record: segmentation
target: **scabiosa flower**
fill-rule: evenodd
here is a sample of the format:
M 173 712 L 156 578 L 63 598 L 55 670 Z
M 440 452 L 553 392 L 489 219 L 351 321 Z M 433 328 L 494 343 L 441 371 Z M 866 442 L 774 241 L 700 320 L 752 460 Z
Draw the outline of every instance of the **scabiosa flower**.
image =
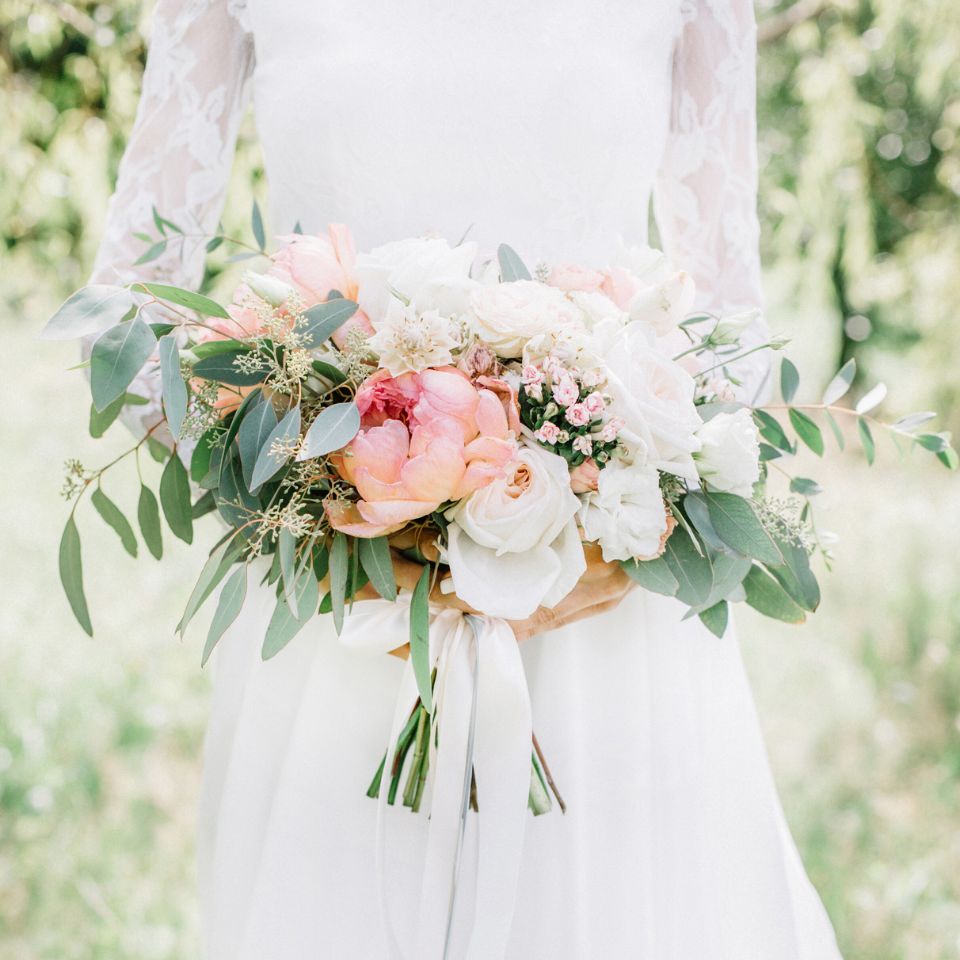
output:
M 432 310 L 421 313 L 412 307 L 403 305 L 400 301 L 394 299 L 383 320 L 375 324 L 376 333 L 369 339 L 369 345 L 380 357 L 380 366 L 396 377 L 406 373 L 416 373 L 431 367 L 446 366 L 452 362 L 452 351 L 459 345 L 454 326 L 449 319 Z

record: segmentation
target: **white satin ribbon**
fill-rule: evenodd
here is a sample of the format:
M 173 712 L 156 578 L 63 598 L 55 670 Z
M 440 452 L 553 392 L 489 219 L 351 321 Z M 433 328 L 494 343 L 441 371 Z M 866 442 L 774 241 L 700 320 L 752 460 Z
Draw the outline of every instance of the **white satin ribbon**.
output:
M 505 621 L 486 617 L 468 617 L 446 608 L 432 616 L 430 634 L 430 662 L 436 665 L 434 729 L 430 745 L 430 819 L 414 949 L 409 955 L 420 960 L 451 960 L 451 932 L 459 917 L 473 917 L 466 960 L 496 960 L 505 956 L 519 875 L 530 782 L 532 722 L 529 695 L 516 639 Z M 341 643 L 359 652 L 384 653 L 397 646 L 397 637 L 406 635 L 410 601 L 403 596 L 394 604 L 371 600 L 356 604 L 341 634 Z M 391 914 L 384 867 L 387 776 L 399 735 L 418 697 L 412 666 L 408 661 L 398 693 L 378 805 L 377 830 L 377 878 L 389 946 L 395 960 L 407 957 L 399 941 Z M 478 846 L 474 903 L 466 904 L 459 895 L 461 884 L 461 859 L 471 767 L 476 780 L 479 811 L 477 818 Z

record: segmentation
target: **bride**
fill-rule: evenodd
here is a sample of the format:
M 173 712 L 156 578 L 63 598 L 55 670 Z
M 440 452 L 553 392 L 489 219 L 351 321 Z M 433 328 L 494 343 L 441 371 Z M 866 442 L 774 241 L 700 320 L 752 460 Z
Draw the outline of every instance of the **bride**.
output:
M 509 242 L 528 261 L 606 263 L 619 243 L 645 243 L 652 199 L 660 245 L 695 276 L 702 308 L 721 313 L 760 305 L 754 107 L 755 32 L 750 0 L 403 0 L 158 0 L 139 113 L 121 171 L 95 273 L 98 281 L 154 277 L 191 287 L 202 275 L 203 243 L 140 268 L 134 232 L 150 225 L 153 207 L 194 234 L 213 232 L 223 203 L 238 125 L 251 89 L 270 188 L 271 222 L 283 233 L 299 220 L 307 233 L 339 220 L 351 226 L 361 247 L 431 231 L 456 240 L 468 227 L 482 250 Z M 645 960 L 832 960 L 839 956 L 825 911 L 805 875 L 776 797 L 736 640 L 712 636 L 675 601 L 626 587 L 616 569 L 596 562 L 563 605 L 513 626 L 521 645 L 538 735 L 569 809 L 527 821 L 514 911 L 502 955 L 518 960 L 633 957 Z M 199 833 L 201 909 L 208 960 L 378 960 L 392 955 L 377 894 L 376 807 L 363 793 L 385 744 L 403 664 L 396 656 L 361 657 L 339 644 L 328 621 L 317 617 L 280 656 L 262 664 L 258 648 L 274 597 L 262 587 L 217 649 Z M 411 942 L 428 817 L 391 808 L 384 883 L 401 944 Z M 469 916 L 449 956 L 496 960 L 469 948 Z M 739 370 L 747 392 L 763 391 L 764 367 Z

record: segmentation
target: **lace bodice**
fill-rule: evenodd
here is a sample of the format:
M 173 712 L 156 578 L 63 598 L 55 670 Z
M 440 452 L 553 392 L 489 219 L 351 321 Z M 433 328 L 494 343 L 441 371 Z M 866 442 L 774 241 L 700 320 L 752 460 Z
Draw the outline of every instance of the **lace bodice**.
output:
M 184 285 L 197 284 L 202 273 L 202 242 L 133 270 L 142 247 L 132 234 L 150 227 L 153 207 L 192 233 L 212 232 L 223 204 L 237 129 L 251 86 L 270 190 L 271 225 L 282 234 L 299 220 L 307 231 L 334 220 L 349 223 L 361 247 L 432 230 L 455 240 L 469 228 L 483 250 L 507 241 L 529 260 L 606 262 L 620 243 L 645 242 L 651 196 L 662 245 L 675 261 L 694 273 L 702 308 L 718 312 L 760 305 L 761 296 L 756 207 L 755 30 L 751 0 L 531 0 L 527 2 L 438 0 L 158 0 L 140 107 L 120 173 L 94 275 L 101 282 L 150 274 Z M 763 365 L 747 374 L 756 382 Z M 749 337 L 764 336 L 760 323 Z

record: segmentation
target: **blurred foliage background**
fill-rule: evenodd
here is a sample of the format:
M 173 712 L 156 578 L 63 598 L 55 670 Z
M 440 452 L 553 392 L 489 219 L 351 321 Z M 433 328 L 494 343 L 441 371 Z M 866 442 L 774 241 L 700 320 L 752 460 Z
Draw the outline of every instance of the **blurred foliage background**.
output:
M 5 548 L 0 565 L 0 953 L 14 960 L 89 958 L 184 958 L 198 955 L 192 836 L 208 679 L 199 669 L 199 645 L 170 639 L 197 557 L 168 541 L 164 567 L 124 560 L 112 534 L 83 517 L 88 590 L 100 632 L 91 642 L 76 629 L 56 582 L 55 550 L 65 513 L 57 498 L 60 462 L 70 454 L 98 462 L 124 443 L 120 436 L 91 445 L 80 390 L 62 372 L 75 361 L 71 348 L 35 342 L 42 320 L 88 275 L 111 186 L 135 110 L 150 17 L 135 0 L 67 3 L 3 0 L 0 7 L 0 307 L 5 450 L 0 483 Z M 741 617 L 743 645 L 787 814 L 810 873 L 831 912 L 846 960 L 943 960 L 960 957 L 960 505 L 955 480 L 926 456 L 901 464 L 889 444 L 871 474 L 855 450 L 831 461 L 820 521 L 842 536 L 816 625 L 799 632 Z M 960 297 L 960 8 L 954 0 L 787 0 L 760 4 L 760 101 L 761 201 L 769 310 L 775 329 L 798 337 L 793 352 L 811 398 L 841 361 L 856 355 L 869 380 L 890 379 L 895 414 L 931 407 L 945 414 L 939 429 L 960 423 L 955 325 Z M 253 125 L 243 129 L 225 221 L 228 233 L 244 229 L 251 191 L 263 181 Z M 54 418 L 37 429 L 37 409 Z

